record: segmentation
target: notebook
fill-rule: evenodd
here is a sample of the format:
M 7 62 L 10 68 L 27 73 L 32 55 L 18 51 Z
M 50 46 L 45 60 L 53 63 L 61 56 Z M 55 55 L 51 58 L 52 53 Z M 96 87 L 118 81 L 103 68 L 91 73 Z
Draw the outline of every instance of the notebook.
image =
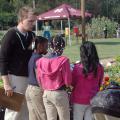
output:
M 21 107 L 22 104 L 25 98 L 25 96 L 24 95 L 20 93 L 14 92 L 12 97 L 9 97 L 5 95 L 5 90 L 2 88 L 0 88 L 0 106 L 10 109 L 16 111 L 20 111 Z

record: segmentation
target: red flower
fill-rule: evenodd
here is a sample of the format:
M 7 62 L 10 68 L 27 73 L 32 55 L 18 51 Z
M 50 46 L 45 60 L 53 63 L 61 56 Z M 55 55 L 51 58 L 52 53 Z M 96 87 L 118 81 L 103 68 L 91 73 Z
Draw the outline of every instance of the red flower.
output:
M 107 81 L 109 81 L 109 76 L 105 76 L 104 80 Z

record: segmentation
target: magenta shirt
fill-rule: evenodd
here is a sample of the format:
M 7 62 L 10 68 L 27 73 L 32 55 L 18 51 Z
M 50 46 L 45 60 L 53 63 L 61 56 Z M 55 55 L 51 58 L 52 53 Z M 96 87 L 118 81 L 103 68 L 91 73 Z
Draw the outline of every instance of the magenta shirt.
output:
M 42 57 L 44 58 L 39 59 L 36 64 L 37 66 L 37 71 L 36 69 L 37 75 L 37 79 L 39 83 L 40 84 L 41 84 L 43 89 L 46 90 L 54 90 L 58 89 L 64 85 L 68 86 L 71 85 L 72 79 L 72 72 L 71 74 L 69 59 L 67 57 L 63 56 L 57 56 L 59 57 L 48 58 Z
M 83 104 L 90 104 L 90 101 L 92 97 L 96 95 L 96 94 L 99 90 L 100 85 L 103 79 L 104 71 L 103 67 L 99 63 L 97 71 L 97 75 L 98 76 L 94 77 L 94 73 L 92 72 L 88 74 L 88 78 L 87 76 L 86 78 L 82 72 L 83 67 L 82 64 L 76 64 L 73 70 L 72 75 L 72 84 L 74 88 L 71 95 L 71 101 L 72 103 Z

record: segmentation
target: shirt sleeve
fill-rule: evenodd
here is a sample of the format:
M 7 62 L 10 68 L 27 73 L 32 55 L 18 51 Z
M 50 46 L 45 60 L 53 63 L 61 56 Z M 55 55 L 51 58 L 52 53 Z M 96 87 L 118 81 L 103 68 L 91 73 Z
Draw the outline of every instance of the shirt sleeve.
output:
M 65 82 L 65 85 L 69 86 L 70 84 L 71 86 L 72 78 L 72 74 L 71 73 L 69 60 L 68 58 L 64 64 L 63 63 L 62 75 Z
M 41 85 L 40 72 L 39 64 L 40 65 L 39 60 L 38 59 L 36 62 L 36 78 L 39 84 L 40 85 Z
M 15 37 L 15 32 L 14 32 L 10 30 L 4 35 L 4 36 L 2 40 L 1 48 L 0 53 L 0 67 L 1 75 L 7 75 L 8 73 L 8 65 L 10 64 L 9 61 L 12 55 L 12 51 L 14 47 L 13 46 L 13 40 L 14 40 L 16 36 Z

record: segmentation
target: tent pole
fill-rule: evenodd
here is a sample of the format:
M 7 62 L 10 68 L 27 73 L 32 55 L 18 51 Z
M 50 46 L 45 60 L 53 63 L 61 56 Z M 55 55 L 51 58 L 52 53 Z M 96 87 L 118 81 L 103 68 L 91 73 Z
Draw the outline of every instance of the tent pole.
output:
M 61 34 L 63 34 L 63 23 L 61 19 Z
M 81 0 L 81 9 L 82 21 L 82 41 L 83 43 L 86 39 L 85 26 L 85 0 Z
M 71 47 L 71 42 L 70 29 L 70 18 L 68 16 L 68 21 L 69 33 L 69 44 Z
M 36 35 L 38 35 L 38 20 L 36 20 L 35 31 Z

